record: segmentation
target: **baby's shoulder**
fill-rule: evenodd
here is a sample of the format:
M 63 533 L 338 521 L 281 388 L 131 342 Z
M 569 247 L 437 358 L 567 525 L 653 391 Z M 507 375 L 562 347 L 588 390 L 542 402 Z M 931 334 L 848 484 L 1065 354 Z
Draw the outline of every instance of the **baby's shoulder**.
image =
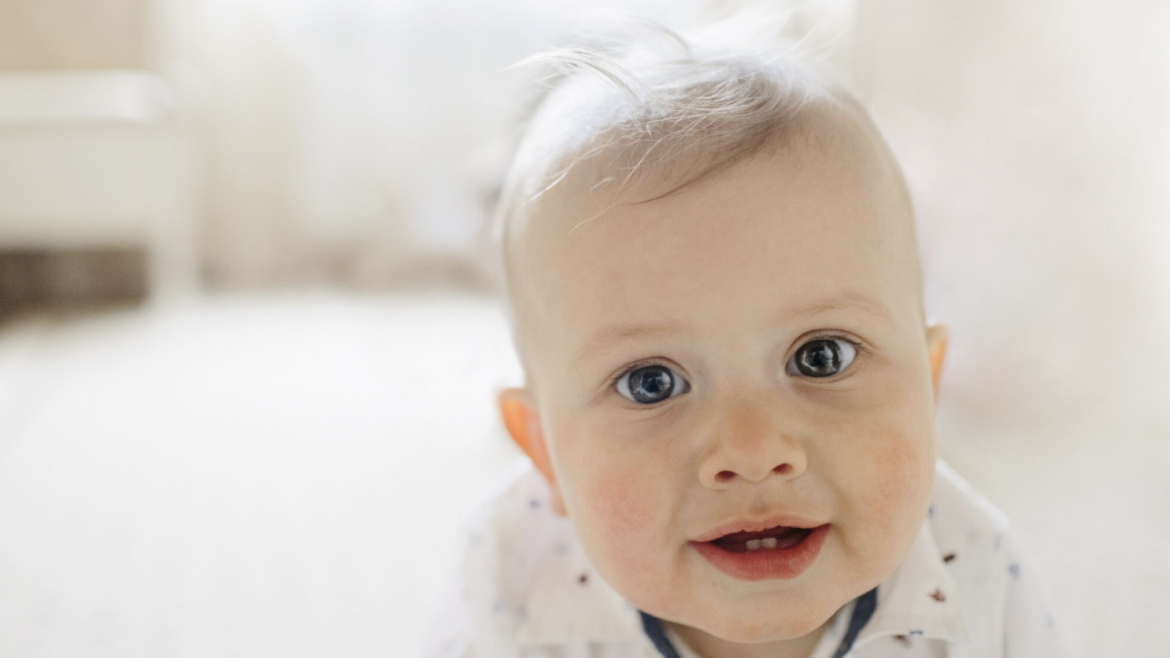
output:
M 497 482 L 465 518 L 459 602 L 465 621 L 464 634 L 466 645 L 475 647 L 472 656 L 518 655 L 521 647 L 585 644 L 599 638 L 621 639 L 635 646 L 644 641 L 637 612 L 593 571 L 567 520 L 551 511 L 548 486 L 526 459 Z
M 517 464 L 501 476 L 471 507 L 459 525 L 460 556 L 456 574 L 428 635 L 423 655 L 431 657 L 460 658 L 519 655 L 520 650 L 515 640 L 530 621 L 529 604 L 532 589 L 548 566 L 549 545 L 568 531 L 567 525 L 548 509 L 548 489 L 528 462 Z
M 1010 524 L 1007 516 L 944 461 L 939 460 L 936 465 L 936 475 L 930 511 L 930 517 L 936 536 L 956 534 L 971 538 L 996 535 L 1007 531 Z
M 929 523 L 940 555 L 959 587 L 966 620 L 973 639 L 972 645 L 951 655 L 999 655 L 1004 647 L 1012 646 L 1013 654 L 1046 657 L 1064 655 L 1048 595 L 1036 567 L 1004 514 L 945 463 L 939 461 Z
M 936 466 L 936 476 L 929 516 L 929 524 L 936 544 L 943 559 L 960 580 L 966 580 L 969 586 L 986 586 L 1000 581 L 999 574 L 1011 561 L 1015 540 L 1011 535 L 1009 518 L 941 459 Z
M 464 519 L 464 571 L 480 589 L 489 590 L 499 605 L 521 607 L 534 582 L 549 568 L 549 562 L 559 563 L 563 561 L 549 558 L 564 558 L 575 541 L 571 527 L 567 520 L 554 514 L 550 507 L 548 486 L 526 459 L 505 473 L 479 500 Z
M 535 525 L 546 525 L 556 520 L 549 507 L 549 491 L 547 485 L 526 458 L 517 461 L 488 487 L 468 510 L 461 523 L 462 529 L 468 536 L 489 535 L 494 539 L 503 540 L 518 533 L 527 533 Z

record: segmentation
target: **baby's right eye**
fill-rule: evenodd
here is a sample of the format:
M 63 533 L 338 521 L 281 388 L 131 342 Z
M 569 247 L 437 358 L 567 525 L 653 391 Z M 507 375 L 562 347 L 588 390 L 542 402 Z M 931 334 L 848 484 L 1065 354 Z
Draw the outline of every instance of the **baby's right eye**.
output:
M 620 376 L 615 383 L 616 390 L 629 400 L 646 405 L 655 404 L 688 391 L 689 387 L 688 382 L 669 368 L 662 365 L 648 365 L 631 370 Z

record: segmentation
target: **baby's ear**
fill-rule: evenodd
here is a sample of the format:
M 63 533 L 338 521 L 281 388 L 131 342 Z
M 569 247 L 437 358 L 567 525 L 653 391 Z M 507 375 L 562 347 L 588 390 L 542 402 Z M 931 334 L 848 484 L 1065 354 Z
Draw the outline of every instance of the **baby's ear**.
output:
M 531 460 L 536 468 L 546 479 L 550 490 L 550 507 L 557 514 L 563 516 L 567 514 L 557 483 L 539 417 L 530 395 L 525 389 L 515 388 L 507 388 L 499 394 L 498 401 L 502 419 L 511 438 Z
M 930 366 L 932 373 L 932 383 L 935 401 L 937 402 L 942 372 L 944 366 L 950 332 L 945 324 L 932 324 L 927 329 L 927 342 Z

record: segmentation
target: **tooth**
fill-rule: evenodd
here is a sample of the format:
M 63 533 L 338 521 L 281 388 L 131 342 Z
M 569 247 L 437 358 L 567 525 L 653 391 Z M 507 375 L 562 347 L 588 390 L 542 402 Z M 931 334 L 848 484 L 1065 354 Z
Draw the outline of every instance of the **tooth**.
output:
M 760 540 L 760 544 L 761 544 L 763 548 L 772 549 L 776 548 L 778 542 L 776 537 L 767 537 Z
M 753 539 L 751 540 L 747 540 L 746 544 L 747 550 L 758 550 L 761 546 L 761 540 L 757 539 Z

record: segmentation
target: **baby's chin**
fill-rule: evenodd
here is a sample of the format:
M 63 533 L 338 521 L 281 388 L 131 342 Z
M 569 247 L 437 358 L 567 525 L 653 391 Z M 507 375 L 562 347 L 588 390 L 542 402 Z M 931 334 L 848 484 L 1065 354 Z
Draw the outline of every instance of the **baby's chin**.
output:
M 719 611 L 706 610 L 704 614 L 695 614 L 693 619 L 686 619 L 692 615 L 683 615 L 683 620 L 672 622 L 677 627 L 690 627 L 690 632 L 699 631 L 724 641 L 742 644 L 755 644 L 796 639 L 817 631 L 827 623 L 842 605 L 815 602 L 810 604 L 792 605 L 770 605 L 762 603 L 753 609 L 745 610 L 740 606 L 721 606 Z M 680 633 L 685 637 L 689 632 L 685 629 L 679 628 Z

